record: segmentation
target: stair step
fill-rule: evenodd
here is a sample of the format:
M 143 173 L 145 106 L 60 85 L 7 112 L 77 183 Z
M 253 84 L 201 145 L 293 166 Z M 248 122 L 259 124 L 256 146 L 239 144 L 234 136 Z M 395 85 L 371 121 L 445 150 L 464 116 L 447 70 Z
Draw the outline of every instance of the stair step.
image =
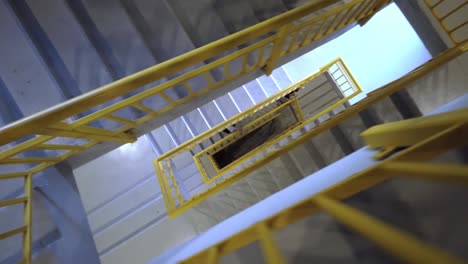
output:
M 190 130 L 183 121 L 181 117 L 179 117 L 175 119 L 166 124 L 174 135 L 175 139 L 178 141 L 178 145 L 182 144 L 193 137 L 191 133 L 190 134 Z
M 240 86 L 242 87 L 240 87 L 236 89 L 231 92 L 232 96 L 236 102 L 241 111 L 244 111 L 253 106 L 255 104 L 249 99 L 249 95 L 244 87 Z
M 229 200 L 230 200 L 235 204 L 238 211 L 237 212 L 249 207 L 259 201 L 257 195 L 248 196 L 244 196 L 242 192 L 238 192 L 234 190 L 229 189 L 225 191 L 227 195 Z
M 136 0 L 122 0 L 121 2 L 127 13 L 140 33 L 141 37 L 145 39 L 146 44 L 158 61 L 164 61 L 192 50 L 196 47 L 192 42 L 187 33 L 173 11 L 168 1 L 164 0 L 158 1 Z
M 391 100 L 387 97 L 370 107 L 370 108 L 374 110 L 378 117 L 385 123 L 397 121 L 402 120 L 403 118 Z
M 29 7 L 38 24 L 33 25 L 42 29 L 48 38 L 49 43 L 44 39 L 38 40 L 35 45 L 44 51 L 40 54 L 45 61 L 53 59 L 56 64 L 50 66 L 52 76 L 57 79 L 61 89 L 68 99 L 82 93 L 96 88 L 112 81 L 113 78 L 105 71 L 106 67 L 99 57 L 83 30 L 80 24 L 76 19 L 73 13 L 65 1 L 47 0 L 41 3 L 34 1 L 28 2 Z M 46 53 L 51 55 L 43 57 Z M 28 23 L 34 23 L 31 19 Z M 63 64 L 60 67 L 59 61 Z
M 314 137 L 312 141 L 317 148 L 324 160 L 327 164 L 331 164 L 340 159 L 344 157 L 345 155 L 330 132 L 326 131 Z
M 269 97 L 279 92 L 280 90 L 280 89 L 274 81 L 272 77 L 268 77 L 268 76 L 263 75 L 258 78 L 257 77 L 258 83 L 261 88 L 268 96 Z
M 250 184 L 251 187 L 255 190 L 260 190 L 272 193 L 278 192 L 279 188 L 278 184 L 274 176 L 264 167 L 259 169 L 253 173 L 249 175 L 248 179 L 247 179 Z
M 255 102 L 256 103 L 258 103 L 262 101 L 267 98 L 268 95 L 262 90 L 262 88 L 257 81 L 258 80 L 253 80 L 244 85 L 247 90 Z
M 278 15 L 287 11 L 288 10 L 287 8 L 281 0 L 250 0 L 249 2 L 252 10 L 258 20 L 261 21 L 265 20 Z
M 300 175 L 293 175 L 291 174 L 295 172 L 289 170 L 287 165 L 280 159 L 279 158 L 272 161 L 265 166 L 266 168 L 269 172 L 275 179 L 278 184 L 279 189 L 284 189 L 298 180 L 301 179 Z
M 287 88 L 293 84 L 293 82 L 289 77 L 287 73 L 282 66 L 280 66 L 274 70 L 270 76 L 274 81 L 277 87 L 281 90 Z
M 224 121 L 224 119 L 222 115 L 219 111 L 215 104 L 215 101 L 212 101 L 206 104 L 199 108 L 203 110 L 204 115 L 208 122 L 209 123 L 213 126 L 220 123 Z
M 318 168 L 315 164 L 315 162 L 313 158 L 309 153 L 305 147 L 301 146 L 299 146 L 289 152 L 293 161 L 296 165 L 301 173 L 301 177 L 306 177 L 318 170 Z
M 226 204 L 221 202 L 217 196 L 219 196 L 218 194 L 214 199 L 209 202 L 214 214 L 221 220 L 224 220 L 237 213 L 238 209 L 234 207 L 230 206 L 226 206 Z
M 198 47 L 199 47 L 212 42 L 228 35 L 228 32 L 223 23 L 219 15 L 212 4 L 212 0 L 189 1 L 181 0 L 173 0 L 168 2 L 178 19 L 193 42 Z
M 98 1 L 86 0 L 83 3 L 91 18 L 94 22 L 96 27 L 101 33 L 111 48 L 115 56 L 125 70 L 126 75 L 145 69 L 157 63 L 156 59 L 151 52 L 147 45 L 144 41 L 122 5 L 117 1 Z M 128 41 L 131 38 L 131 42 Z
M 468 82 L 468 76 L 464 70 L 467 69 L 468 54 L 465 54 L 439 67 L 426 76 L 411 84 L 405 89 L 414 101 L 422 114 L 428 114 L 434 109 L 452 101 L 461 96 L 468 93 L 468 89 L 466 85 Z M 450 90 L 446 88 L 450 86 Z
M 154 137 L 158 139 L 157 141 L 159 145 L 161 148 L 162 152 L 166 152 L 172 149 L 176 146 L 165 129 L 163 128 L 165 127 L 159 127 L 151 132 L 151 133 Z
M 344 133 L 345 133 L 346 137 L 347 138 L 354 149 L 358 149 L 363 147 L 366 145 L 365 144 L 360 136 L 361 133 L 367 129 L 362 120 L 358 115 L 355 115 L 351 117 L 342 122 L 341 122 L 339 126 Z
M 228 119 L 234 116 L 239 113 L 238 112 L 237 109 L 234 103 L 228 95 L 226 94 L 216 99 L 216 101 L 226 119 Z
M 258 23 L 258 21 L 250 5 L 248 0 L 240 0 L 236 1 L 226 0 L 216 0 L 213 4 L 216 10 L 223 22 L 225 27 L 230 34 L 237 32 L 250 26 L 254 25 Z
M 219 222 L 218 220 L 211 215 L 211 211 L 206 209 L 201 209 L 201 205 L 198 206 L 193 208 L 186 213 L 190 218 L 193 222 L 197 231 L 201 233 L 215 225 Z

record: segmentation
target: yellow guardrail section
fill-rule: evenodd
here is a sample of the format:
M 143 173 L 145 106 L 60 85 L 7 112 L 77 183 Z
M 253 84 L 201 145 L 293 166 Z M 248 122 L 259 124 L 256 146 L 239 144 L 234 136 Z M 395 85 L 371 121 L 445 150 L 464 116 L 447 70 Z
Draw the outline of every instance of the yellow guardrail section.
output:
M 26 204 L 25 226 L 0 235 L 1 239 L 22 233 L 25 239 L 23 240 L 24 262 L 30 264 L 31 256 L 30 196 L 31 190 L 30 180 L 33 175 L 70 157 L 103 142 L 116 142 L 121 143 L 134 142 L 137 138 L 132 132 L 141 125 L 188 102 L 204 95 L 255 70 L 263 69 L 267 75 L 277 66 L 279 59 L 306 46 L 310 45 L 334 32 L 363 19 L 368 19 L 391 0 L 354 0 L 315 16 L 309 15 L 340 2 L 337 0 L 319 0 L 297 8 L 214 42 L 94 90 L 45 110 L 0 128 L 0 145 L 7 149 L 0 151 L 0 165 L 25 165 L 27 169 L 0 174 L 0 180 L 22 177 L 26 179 L 25 200 L 1 202 L 0 206 L 7 206 L 17 202 Z M 24 153 L 31 150 L 55 151 L 62 153 L 55 156 L 41 157 L 27 157 Z M 119 116 L 118 112 L 125 109 L 137 109 L 145 114 L 141 117 L 130 119 Z M 120 124 L 119 128 L 95 128 L 92 124 L 106 119 Z M 144 104 L 143 100 L 156 97 L 166 105 L 158 108 Z M 85 143 L 66 144 L 53 141 L 62 138 L 79 139 Z M 176 91 L 176 87 L 184 90 L 186 95 L 181 98 L 172 98 L 169 93 Z M 222 80 L 215 80 L 211 74 L 214 70 L 224 72 Z M 191 83 L 195 79 L 205 81 L 205 87 L 194 87 Z M 171 76 L 179 76 L 162 83 L 160 81 Z M 241 65 L 240 69 L 235 70 L 232 65 Z M 145 86 L 154 86 L 145 90 Z M 204 64 L 207 60 L 212 62 Z
M 243 159 L 240 159 L 221 169 L 217 165 L 212 156 L 216 151 L 211 151 L 216 148 L 217 148 L 221 145 L 225 147 L 235 142 L 237 139 L 239 132 L 234 132 L 220 140 L 211 146 L 193 156 L 204 182 L 208 184 L 214 181 L 222 176 L 223 171 L 229 171 L 237 165 L 243 162 Z M 267 123 L 280 115 L 278 111 L 284 108 L 289 106 L 293 106 L 296 110 L 298 114 L 302 117 L 300 107 L 298 102 L 296 98 L 295 98 L 275 108 L 258 119 L 255 120 L 248 124 L 243 127 L 244 132 L 242 133 L 247 133 Z M 208 176 L 202 168 L 202 165 L 198 162 L 198 156 L 202 154 L 206 154 L 208 152 L 214 152 L 208 156 L 211 159 L 214 166 L 218 173 L 216 176 L 209 178 Z M 296 122 L 299 126 L 303 119 L 304 118 L 299 118 L 299 122 Z
M 468 40 L 457 46 L 449 49 L 401 78 L 382 87 L 368 94 L 366 98 L 346 109 L 303 134 L 291 140 L 277 149 L 270 148 L 264 156 L 256 158 L 252 163 L 246 158 L 243 160 L 246 164 L 237 170 L 234 170 L 229 176 L 215 183 L 202 192 L 197 194 L 186 200 L 180 196 L 180 190 L 176 179 L 168 180 L 167 173 L 164 173 L 164 169 L 168 169 L 172 166 L 169 161 L 172 157 L 183 152 L 192 150 L 194 144 L 201 142 L 194 139 L 185 143 L 178 148 L 168 152 L 159 157 L 154 161 L 155 169 L 157 173 L 158 179 L 168 212 L 170 217 L 174 217 L 185 211 L 251 173 L 265 165 L 269 162 L 283 155 L 298 146 L 303 144 L 323 132 L 328 130 L 356 114 L 364 110 L 394 93 L 404 88 L 408 85 L 424 76 L 440 66 L 465 53 L 468 49 Z M 244 115 L 242 113 L 223 123 L 208 132 L 220 132 L 226 127 L 238 122 Z M 265 105 L 274 101 L 300 86 L 304 84 L 301 82 L 287 89 L 264 103 Z M 249 158 L 265 150 L 265 148 L 259 148 L 257 152 L 249 154 Z M 206 134 L 202 134 L 198 137 L 206 139 L 210 136 L 207 131 Z M 318 76 L 314 74 L 302 82 L 306 82 Z M 253 114 L 245 111 L 245 115 Z M 174 193 L 178 194 L 176 200 Z M 328 113 L 333 107 L 327 110 Z M 258 106 L 262 107 L 262 103 Z
M 460 43 L 468 39 L 467 29 L 468 23 L 468 0 L 455 1 L 453 0 L 424 0 L 425 3 L 442 27 L 444 31 L 448 34 L 449 38 L 456 44 Z
M 154 165 L 169 217 L 174 217 L 180 214 L 227 187 L 234 182 L 249 174 L 252 170 L 243 168 L 244 165 L 252 166 L 260 162 L 256 159 L 262 159 L 263 152 L 271 152 L 272 148 L 276 148 L 279 142 L 297 132 L 317 120 L 324 115 L 341 106 L 362 92 L 361 88 L 343 61 L 339 58 L 324 66 L 320 70 L 305 78 L 305 79 L 270 97 L 256 105 L 205 132 L 156 158 L 154 161 Z M 208 178 L 202 167 L 196 159 L 195 160 L 203 181 L 207 184 L 208 188 L 195 194 L 190 197 L 182 197 L 181 192 L 181 184 L 175 178 L 173 172 L 173 165 L 179 156 L 186 155 L 197 157 L 197 149 L 199 145 L 225 129 L 251 116 L 270 105 L 291 92 L 299 89 L 325 72 L 329 72 L 331 76 L 339 87 L 344 98 L 337 101 L 315 115 L 305 120 L 274 138 L 261 145 L 219 171 L 217 175 L 211 179 Z M 276 112 L 276 108 L 270 110 L 270 113 Z
M 356 233 L 366 238 L 385 251 L 403 262 L 416 264 L 425 263 L 468 263 L 464 260 L 452 255 L 437 247 L 420 240 L 413 235 L 378 219 L 360 210 L 339 201 L 350 197 L 359 192 L 366 190 L 379 183 L 396 177 L 403 178 L 437 181 L 448 183 L 468 185 L 468 166 L 463 164 L 434 164 L 427 161 L 450 150 L 468 144 L 468 108 L 448 113 L 385 124 L 373 127 L 362 133 L 362 137 L 371 148 L 385 149 L 396 146 L 408 148 L 385 160 L 363 171 L 356 174 L 344 181 L 276 214 L 181 262 L 185 264 L 194 263 L 219 263 L 221 257 L 237 250 L 255 241 L 260 242 L 264 258 L 266 263 L 286 263 L 273 236 L 273 232 L 317 212 L 325 212 Z

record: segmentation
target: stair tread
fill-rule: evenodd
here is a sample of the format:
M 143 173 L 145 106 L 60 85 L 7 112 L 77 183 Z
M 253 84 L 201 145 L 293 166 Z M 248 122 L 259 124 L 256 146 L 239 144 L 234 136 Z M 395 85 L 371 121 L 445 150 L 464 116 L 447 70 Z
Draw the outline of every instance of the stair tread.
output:
M 156 1 L 136 0 L 133 5 L 134 5 L 139 13 L 130 13 L 130 17 L 134 19 L 136 17 L 142 15 L 145 24 L 148 28 L 150 34 L 148 38 L 150 48 L 156 56 L 159 61 L 164 61 L 177 56 L 194 49 L 195 47 L 182 25 L 166 0 Z M 132 1 L 127 0 L 123 1 L 124 5 L 132 5 Z
M 250 5 L 248 0 L 239 0 L 235 1 L 227 0 L 217 0 L 213 2 L 215 9 L 218 13 L 226 28 L 230 34 L 237 32 L 250 26 L 257 24 L 258 20 L 255 15 Z
M 195 45 L 199 47 L 212 42 L 228 35 L 228 32 L 224 26 L 222 21 L 212 4 L 212 0 L 189 1 L 181 0 L 174 0 L 168 2 L 171 6 L 179 20 Z
M 344 157 L 345 155 L 338 144 L 329 131 L 326 131 L 314 137 L 312 141 L 319 151 L 324 160 L 327 164 L 331 164 L 340 159 Z
M 250 0 L 249 2 L 253 11 L 253 12 L 258 20 L 262 21 L 270 18 L 285 12 L 288 10 L 287 8 L 281 0 Z
M 316 166 L 313 158 L 309 153 L 303 146 L 300 146 L 290 151 L 291 157 L 292 157 L 294 162 L 301 172 L 302 176 L 304 177 L 308 176 L 319 169 Z

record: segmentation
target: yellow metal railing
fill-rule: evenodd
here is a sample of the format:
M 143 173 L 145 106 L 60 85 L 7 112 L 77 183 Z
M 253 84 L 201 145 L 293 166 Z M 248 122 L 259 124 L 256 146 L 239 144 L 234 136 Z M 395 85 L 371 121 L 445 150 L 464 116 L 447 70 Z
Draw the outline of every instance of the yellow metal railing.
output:
M 451 40 L 456 44 L 460 43 L 468 39 L 468 0 L 424 0 L 427 6 L 440 24 L 443 29 L 448 35 Z
M 466 263 L 466 261 L 418 239 L 411 234 L 382 221 L 360 210 L 339 201 L 348 198 L 361 191 L 368 189 L 377 184 L 396 177 L 403 178 L 412 178 L 468 185 L 468 166 L 464 164 L 433 164 L 427 161 L 450 150 L 468 144 L 468 108 L 458 111 L 386 124 L 373 127 L 362 133 L 362 137 L 370 147 L 384 149 L 396 146 L 409 148 L 363 171 L 356 174 L 344 181 L 272 216 L 181 262 L 185 264 L 192 263 L 219 263 L 220 258 L 255 241 L 260 241 L 266 263 L 286 263 L 273 236 L 273 232 L 312 214 L 321 211 L 329 214 L 342 224 L 358 234 L 366 238 L 385 251 L 403 262 L 410 263 Z
M 211 183 L 223 175 L 223 172 L 229 171 L 234 168 L 239 164 L 246 161 L 242 159 L 235 161 L 221 169 L 222 168 L 218 168 L 216 162 L 212 161 L 212 163 L 217 171 L 217 175 L 209 178 L 199 161 L 199 156 L 210 152 L 209 156 L 212 160 L 212 155 L 217 152 L 212 150 L 219 149 L 221 144 L 223 148 L 235 142 L 238 138 L 242 137 L 239 132 L 235 131 L 221 140 L 212 145 L 200 152 L 194 155 L 194 159 L 200 172 L 203 181 L 207 184 Z M 246 134 L 267 123 L 280 115 L 279 111 L 288 106 L 293 106 L 294 109 L 298 109 L 296 113 L 300 115 L 297 125 L 299 125 L 304 121 L 302 117 L 300 107 L 296 97 L 283 104 L 273 109 L 269 112 L 259 118 L 244 126 L 242 134 Z M 294 129 L 296 127 L 290 127 L 290 129 Z
M 303 80 L 272 96 L 260 103 L 203 133 L 179 146 L 161 155 L 154 160 L 154 165 L 169 217 L 174 217 L 189 209 L 230 185 L 248 174 L 252 170 L 245 169 L 244 166 L 253 166 L 261 160 L 264 152 L 271 152 L 279 147 L 278 143 L 284 139 L 294 134 L 299 132 L 304 128 L 326 114 L 338 108 L 362 92 L 361 88 L 354 78 L 345 64 L 341 59 L 336 59 L 323 67 L 318 71 Z M 200 144 L 207 142 L 214 136 L 231 126 L 254 115 L 292 92 L 302 88 L 305 85 L 327 71 L 337 84 L 343 94 L 343 98 L 330 105 L 315 115 L 293 126 L 278 136 L 266 142 L 217 172 L 216 176 L 209 179 L 197 158 L 199 153 L 207 151 L 199 148 Z M 199 171 L 193 171 L 193 173 L 199 172 L 203 180 L 208 185 L 206 189 L 185 198 L 181 195 L 181 183 L 177 181 L 172 172 L 175 170 L 173 164 L 177 165 L 177 160 L 184 156 L 193 156 L 196 164 Z M 275 113 L 278 108 L 272 108 L 269 113 Z
M 182 199 L 177 200 L 173 194 L 178 192 L 179 187 L 176 181 L 169 182 L 166 175 L 163 172 L 163 161 L 174 157 L 186 151 L 193 150 L 195 145 L 201 142 L 197 139 L 207 139 L 212 133 L 221 131 L 226 127 L 238 122 L 243 117 L 253 113 L 246 112 L 235 117 L 223 123 L 209 131 L 171 151 L 164 154 L 154 161 L 155 167 L 168 212 L 170 217 L 174 217 L 194 206 L 265 165 L 271 161 L 283 155 L 296 147 L 301 145 L 323 132 L 328 130 L 351 117 L 398 91 L 415 81 L 455 58 L 465 53 L 468 49 L 468 40 L 457 46 L 449 49 L 401 78 L 380 88 L 369 94 L 367 97 L 336 115 L 330 117 L 327 121 L 322 123 L 301 135 L 291 140 L 279 148 L 268 148 L 267 153 L 263 156 L 255 156 L 259 153 L 265 151 L 265 148 L 258 149 L 258 152 L 251 153 L 250 158 L 254 157 L 255 161 L 250 161 L 246 158 L 241 162 L 244 162 L 243 166 L 231 172 L 228 177 L 223 178 L 196 195 L 187 200 Z M 300 86 L 304 84 L 301 82 L 297 84 L 299 86 L 292 86 L 276 96 L 271 98 L 271 101 L 264 101 L 265 105 L 281 97 Z M 314 74 L 309 78 L 302 81 L 306 82 L 318 76 Z M 333 106 L 323 112 L 328 112 L 337 106 Z M 290 130 L 292 134 L 296 130 Z M 164 163 L 171 167 L 170 163 Z M 258 106 L 262 107 L 262 103 Z
M 280 59 L 329 35 L 349 25 L 372 16 L 391 0 L 356 0 L 337 6 L 338 0 L 319 0 L 295 9 L 209 44 L 119 80 L 0 128 L 0 145 L 5 149 L 0 152 L 0 165 L 24 165 L 23 169 L 15 169 L 0 173 L 0 180 L 24 177 L 28 183 L 33 175 L 70 157 L 103 142 L 127 143 L 136 141 L 135 129 L 149 121 L 173 110 L 190 101 L 203 96 L 234 80 L 238 79 L 254 71 L 263 70 L 268 75 L 276 67 Z M 24 213 L 26 226 L 1 234 L 2 239 L 21 233 L 25 236 L 23 249 L 26 263 L 30 263 L 31 248 L 30 233 L 30 214 Z M 26 184 L 24 201 L 27 211 L 30 212 L 30 203 L 31 184 Z M 41 157 L 29 157 L 26 152 L 41 150 L 52 155 Z M 121 116 L 121 111 L 140 112 L 140 116 L 132 118 Z M 113 127 L 95 127 L 95 123 L 104 124 L 106 119 L 115 123 Z M 222 72 L 223 76 L 212 77 L 214 72 Z M 162 83 L 161 81 L 171 76 L 179 76 Z M 326 12 L 311 16 L 326 8 Z M 168 181 L 175 182 L 173 175 Z M 10 204 L 6 201 L 4 207 Z M 207 60 L 212 62 L 204 64 Z

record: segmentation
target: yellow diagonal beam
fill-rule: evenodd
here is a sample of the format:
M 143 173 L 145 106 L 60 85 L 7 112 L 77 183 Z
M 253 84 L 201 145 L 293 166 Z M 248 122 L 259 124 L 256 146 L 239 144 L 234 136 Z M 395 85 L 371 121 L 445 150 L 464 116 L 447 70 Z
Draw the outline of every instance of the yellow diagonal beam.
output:
M 41 163 L 45 162 L 46 163 L 50 163 L 57 162 L 61 160 L 60 158 L 46 157 L 32 157 L 30 158 L 12 158 L 1 160 L 0 159 L 0 164 L 20 164 L 37 163 Z
M 404 120 L 375 126 L 360 134 L 369 147 L 373 148 L 397 146 L 409 146 L 414 144 L 437 133 L 442 130 L 454 124 L 468 122 L 468 108 L 455 111 L 436 115 Z M 465 142 L 468 140 L 465 136 L 459 139 Z
M 16 178 L 20 178 L 24 177 L 29 173 L 27 172 L 14 172 L 16 173 L 12 173 L 0 174 L 0 180 L 11 179 Z
M 12 199 L 8 200 L 0 201 L 0 208 L 3 207 L 19 204 L 24 203 L 28 200 L 27 199 L 26 197 L 22 197 L 20 198 Z
M 23 226 L 6 232 L 4 233 L 0 233 L 0 240 L 2 240 L 15 235 L 21 233 L 25 232 L 26 228 L 27 230 L 26 226 Z
M 323 210 L 330 214 L 341 223 L 378 245 L 389 253 L 405 262 L 418 264 L 423 263 L 442 263 L 446 264 L 465 263 L 462 259 L 453 256 L 431 245 L 425 243 L 417 239 L 408 233 L 393 227 L 356 209 L 332 199 L 326 197 L 321 195 L 312 198 L 312 201 Z
M 263 250 L 264 256 L 266 263 L 271 264 L 281 264 L 286 263 L 283 257 L 280 252 L 280 250 L 272 234 L 271 229 L 272 228 L 268 228 L 267 224 L 264 222 L 257 224 L 256 229 L 260 238 L 261 246 Z
M 394 176 L 409 177 L 446 182 L 466 184 L 468 185 L 468 166 L 464 165 L 446 164 L 429 163 L 415 162 L 394 162 L 386 163 L 379 167 L 379 171 L 386 173 L 392 174 Z

